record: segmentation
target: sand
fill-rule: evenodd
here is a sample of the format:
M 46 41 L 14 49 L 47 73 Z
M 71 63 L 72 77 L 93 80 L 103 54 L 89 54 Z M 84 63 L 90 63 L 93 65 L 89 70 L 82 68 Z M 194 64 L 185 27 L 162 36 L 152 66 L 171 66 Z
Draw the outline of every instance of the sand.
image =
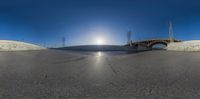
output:
M 0 99 L 64 99 L 68 98 L 95 99 L 200 99 L 200 60 L 199 62 L 200 52 L 187 52 L 189 53 L 170 51 L 151 51 L 129 54 L 125 54 L 113 55 L 100 52 L 83 54 L 83 53 L 65 51 L 51 50 L 45 50 L 41 51 L 12 52 L 0 52 Z

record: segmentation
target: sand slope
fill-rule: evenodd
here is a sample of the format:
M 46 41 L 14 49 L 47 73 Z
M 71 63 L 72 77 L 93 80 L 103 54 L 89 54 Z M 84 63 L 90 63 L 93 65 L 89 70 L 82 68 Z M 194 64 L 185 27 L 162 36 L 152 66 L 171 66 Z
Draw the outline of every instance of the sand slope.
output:
M 40 46 L 28 43 L 18 41 L 4 40 L 0 40 L 0 51 L 14 51 L 29 50 L 38 50 L 45 49 L 45 48 Z

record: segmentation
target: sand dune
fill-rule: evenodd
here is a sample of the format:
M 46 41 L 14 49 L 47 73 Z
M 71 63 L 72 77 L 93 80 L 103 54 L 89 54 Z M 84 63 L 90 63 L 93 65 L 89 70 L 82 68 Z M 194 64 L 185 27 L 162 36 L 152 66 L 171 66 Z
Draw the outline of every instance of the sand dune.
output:
M 4 40 L 0 40 L 0 51 L 14 51 L 29 50 L 38 50 L 45 49 L 45 48 L 40 46 L 28 43 L 18 41 Z

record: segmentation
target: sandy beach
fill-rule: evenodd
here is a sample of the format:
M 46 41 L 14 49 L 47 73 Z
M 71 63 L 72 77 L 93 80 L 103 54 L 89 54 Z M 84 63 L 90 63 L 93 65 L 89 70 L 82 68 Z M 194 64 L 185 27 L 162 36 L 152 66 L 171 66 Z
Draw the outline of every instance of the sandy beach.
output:
M 150 51 L 128 54 L 124 53 L 118 54 L 109 54 L 105 52 L 86 52 L 88 53 L 53 50 L 44 50 L 40 51 L 32 51 L 10 52 L 0 52 L 0 98 L 3 99 L 64 99 L 68 98 L 105 99 L 166 99 L 196 99 L 200 98 L 200 60 L 199 62 L 200 52 L 186 52 L 164 51 Z

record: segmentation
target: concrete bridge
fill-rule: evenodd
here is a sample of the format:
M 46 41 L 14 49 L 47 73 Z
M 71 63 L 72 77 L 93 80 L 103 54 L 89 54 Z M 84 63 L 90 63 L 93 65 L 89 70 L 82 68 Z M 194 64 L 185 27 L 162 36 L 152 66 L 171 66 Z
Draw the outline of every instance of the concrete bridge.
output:
M 166 46 L 171 42 L 182 42 L 180 40 L 172 39 L 148 39 L 150 40 L 146 40 L 134 42 L 130 42 L 130 43 L 125 45 L 125 46 L 135 48 L 142 47 L 151 48 L 155 45 L 160 44 L 166 45 Z
M 179 40 L 174 39 L 173 32 L 172 22 L 170 20 L 169 25 L 169 38 L 165 39 L 152 39 L 140 41 L 134 42 L 132 42 L 130 38 L 131 38 L 131 32 L 130 30 L 127 34 L 128 40 L 129 43 L 125 45 L 125 46 L 133 48 L 137 48 L 142 47 L 151 48 L 155 45 L 158 44 L 162 44 L 167 46 L 170 42 L 182 42 Z

